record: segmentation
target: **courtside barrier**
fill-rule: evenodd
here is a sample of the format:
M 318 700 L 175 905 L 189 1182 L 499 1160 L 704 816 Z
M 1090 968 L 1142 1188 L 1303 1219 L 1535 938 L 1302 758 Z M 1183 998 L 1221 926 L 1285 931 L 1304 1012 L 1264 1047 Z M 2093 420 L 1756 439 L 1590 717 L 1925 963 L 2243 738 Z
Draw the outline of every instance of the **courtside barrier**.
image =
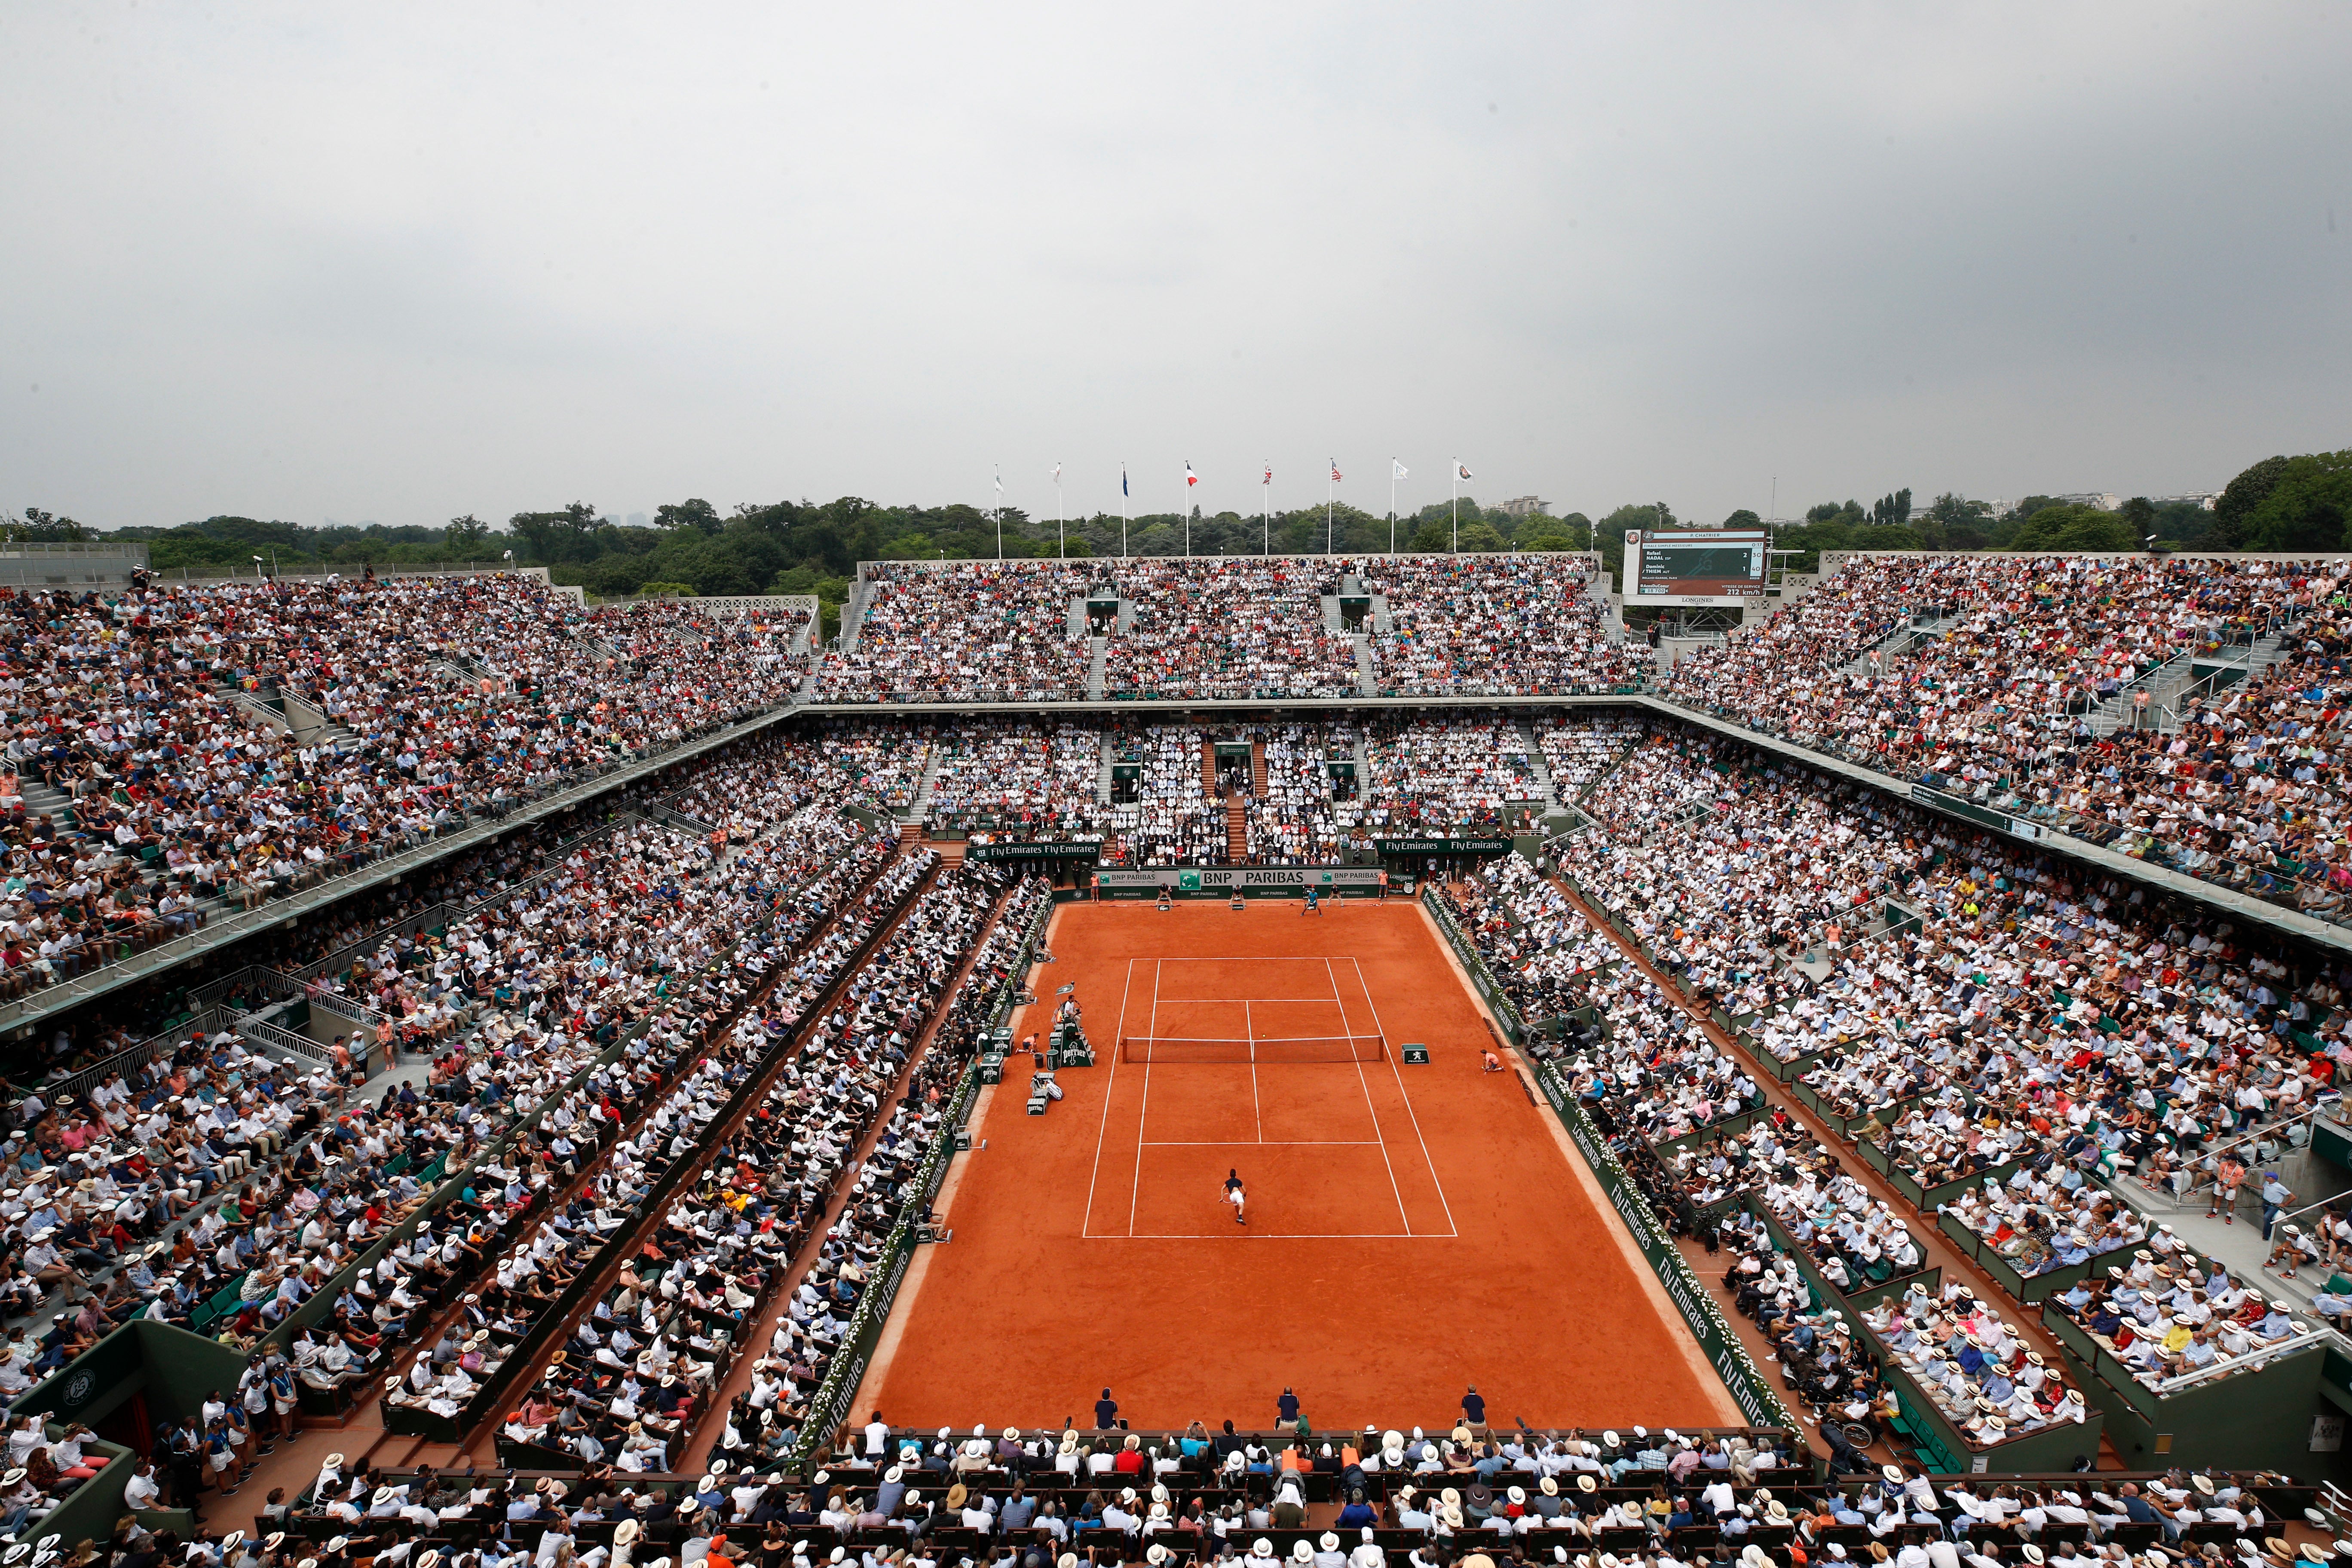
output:
M 936 1197 L 957 1144 L 956 1131 L 962 1127 L 979 1087 L 977 1064 L 970 1064 L 960 1078 L 943 1119 L 941 1130 L 919 1171 L 898 1224 L 885 1243 L 882 1268 L 860 1298 L 827 1373 L 810 1402 L 809 1414 L 786 1462 L 796 1468 L 824 1445 L 848 1417 L 851 1405 L 893 1307 L 916 1247 L 917 1215 Z
M 1526 1035 L 1526 1022 L 1503 991 L 1435 884 L 1423 889 L 1422 900 L 1481 996 L 1497 1018 L 1507 1037 L 1515 1045 L 1522 1043 Z
M 790 1453 L 788 1465 L 797 1468 L 824 1446 L 849 1415 L 849 1409 L 890 1313 L 916 1246 L 919 1217 L 938 1195 L 980 1088 L 977 1062 L 967 1064 L 944 1108 L 940 1131 L 918 1173 L 897 1225 L 885 1243 L 883 1267 L 858 1300 L 840 1346 L 809 1405 L 809 1414 Z M 992 1031 L 1011 1017 L 1013 998 L 1025 984 L 1034 952 L 1052 910 L 1050 901 L 1034 913 L 1010 963 L 992 1015 Z
M 1550 1063 L 1529 1064 L 1549 1101 L 1607 1194 L 1698 1346 L 1748 1422 L 1760 1426 L 1795 1427 L 1798 1424 L 1764 1377 L 1718 1306 L 1697 1279 L 1669 1235 L 1662 1234 L 1650 1205 Z M 1486 963 L 1432 887 L 1423 897 L 1472 981 L 1517 1040 L 1517 1014 L 1504 1002 Z
M 1696 1277 L 1670 1237 L 1660 1233 L 1650 1205 L 1549 1063 L 1536 1067 L 1536 1076 L 1553 1109 L 1609 1197 L 1695 1340 L 1745 1416 L 1754 1425 L 1792 1427 L 1798 1424 L 1760 1373 L 1732 1326 Z

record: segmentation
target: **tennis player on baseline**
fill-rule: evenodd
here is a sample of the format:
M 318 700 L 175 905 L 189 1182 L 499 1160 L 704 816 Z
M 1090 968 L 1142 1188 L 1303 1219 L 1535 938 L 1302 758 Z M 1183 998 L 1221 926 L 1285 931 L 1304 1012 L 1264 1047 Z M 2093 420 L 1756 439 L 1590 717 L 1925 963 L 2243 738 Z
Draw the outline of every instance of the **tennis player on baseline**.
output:
M 1244 1214 L 1245 1193 L 1244 1184 L 1235 1168 L 1229 1168 L 1229 1174 L 1223 1184 L 1222 1201 L 1231 1204 L 1234 1209 L 1235 1223 L 1243 1225 L 1246 1223 Z

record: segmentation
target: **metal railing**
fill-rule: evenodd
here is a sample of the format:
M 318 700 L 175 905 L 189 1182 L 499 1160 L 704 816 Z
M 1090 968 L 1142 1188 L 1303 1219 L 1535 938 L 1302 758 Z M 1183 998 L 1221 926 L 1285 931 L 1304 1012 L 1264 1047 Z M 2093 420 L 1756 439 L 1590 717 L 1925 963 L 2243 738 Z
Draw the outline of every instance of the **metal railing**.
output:
M 325 1063 L 332 1058 L 330 1049 L 307 1037 L 257 1019 L 242 1018 L 232 1026 L 233 1032 L 257 1045 L 301 1056 L 317 1062 Z
M 445 926 L 457 906 L 445 900 L 435 902 L 373 933 L 334 950 L 323 957 L 289 970 L 278 972 L 296 981 L 305 982 L 348 969 L 354 961 L 400 937 Z
M 2153 1391 L 2160 1399 L 2228 1375 L 2252 1371 L 2294 1354 L 2330 1348 L 2331 1334 L 2322 1334 L 2297 1320 L 2298 1331 L 2274 1344 L 2226 1361 L 2220 1359 L 2194 1372 L 2166 1379 L 2153 1385 Z
M 2273 1136 L 2287 1136 L 2294 1128 L 2314 1122 L 2323 1108 L 2316 1101 L 2291 1114 L 2242 1132 L 2200 1152 L 2200 1162 Z M 2166 1198 L 2181 1209 L 2191 1205 L 2191 1195 L 2214 1184 L 2214 1173 L 2201 1168 L 2181 1173 L 2191 1177 L 2178 1192 L 2152 1183 L 2134 1173 L 2129 1178 L 2133 1184 L 2147 1192 Z
M 190 1035 L 216 1033 L 218 1016 L 206 1009 L 179 1026 L 161 1031 L 135 1044 L 64 1077 L 48 1080 L 27 1093 L 39 1095 L 49 1106 L 81 1096 L 119 1075 L 126 1075 L 173 1050 Z M 20 1095 L 10 1108 L 12 1112 L 26 1095 Z

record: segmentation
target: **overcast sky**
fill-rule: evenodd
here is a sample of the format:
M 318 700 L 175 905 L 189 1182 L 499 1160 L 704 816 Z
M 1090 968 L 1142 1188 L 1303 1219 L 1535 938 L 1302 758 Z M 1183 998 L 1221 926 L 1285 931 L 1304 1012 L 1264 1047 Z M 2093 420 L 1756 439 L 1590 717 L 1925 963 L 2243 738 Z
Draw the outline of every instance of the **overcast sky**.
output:
M 1660 500 L 1693 518 L 1845 496 L 2204 490 L 2265 454 L 2352 447 L 2352 5 L 1705 5 L 795 6 L 54 5 L 0 7 L 0 506 L 40 505 L 106 528 L 216 514 L 422 524 L 588 500 L 617 515 L 686 497 L 986 503 L 1000 464 L 1008 502 L 1050 518 L 1058 460 L 1071 512 L 1117 509 L 1122 460 L 1139 511 L 1172 509 L 1191 460 L 1207 509 L 1255 511 L 1268 458 L 1277 508 L 1322 500 L 1327 458 L 1345 473 L 1342 498 L 1381 511 L 1395 456 L 1405 510 L 1445 496 L 1449 458 L 1468 463 L 1482 500 L 1537 493 L 1562 511 Z

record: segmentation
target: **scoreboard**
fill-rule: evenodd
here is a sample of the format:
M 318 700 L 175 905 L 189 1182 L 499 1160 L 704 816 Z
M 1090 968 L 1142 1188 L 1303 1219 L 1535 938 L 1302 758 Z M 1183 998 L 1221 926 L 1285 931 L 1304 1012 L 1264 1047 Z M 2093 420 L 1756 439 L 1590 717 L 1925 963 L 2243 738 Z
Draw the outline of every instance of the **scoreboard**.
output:
M 1769 535 L 1762 529 L 1717 529 L 1661 533 L 1628 531 L 1625 549 L 1634 585 L 1627 607 L 1640 604 L 1672 606 L 1731 605 L 1765 596 Z

